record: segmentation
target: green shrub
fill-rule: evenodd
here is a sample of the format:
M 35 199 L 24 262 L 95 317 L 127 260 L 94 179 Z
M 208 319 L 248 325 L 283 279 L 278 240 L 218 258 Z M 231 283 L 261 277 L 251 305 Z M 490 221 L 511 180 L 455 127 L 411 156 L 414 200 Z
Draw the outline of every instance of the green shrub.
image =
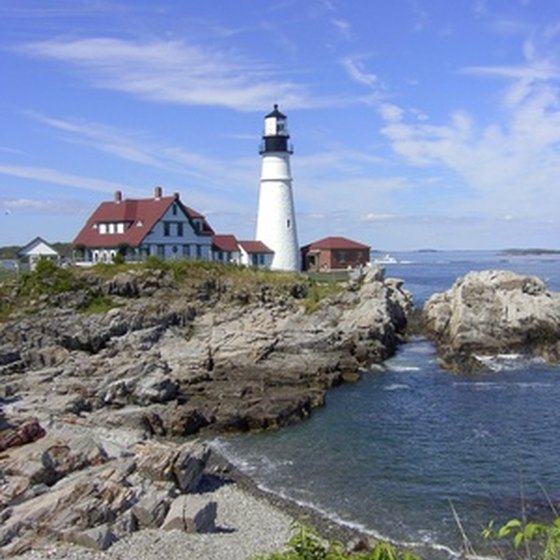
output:
M 116 303 L 110 298 L 103 295 L 95 296 L 86 307 L 79 310 L 82 313 L 87 314 L 104 313 L 116 307 L 120 307 L 121 305 Z
M 346 553 L 343 546 L 339 542 L 323 540 L 314 530 L 298 524 L 296 532 L 289 541 L 285 552 L 278 552 L 267 555 L 254 556 L 252 560 L 421 560 L 418 556 L 408 551 L 400 551 L 390 543 L 380 542 L 370 552 L 362 552 Z
M 306 313 L 314 313 L 320 306 L 321 301 L 328 297 L 333 296 L 341 292 L 343 288 L 343 284 L 333 281 L 325 282 L 321 282 L 310 280 L 309 287 L 304 302 Z
M 80 288 L 80 283 L 71 270 L 67 268 L 59 268 L 56 263 L 48 259 L 41 258 L 32 272 L 22 274 L 19 279 L 18 288 L 18 292 L 23 295 L 31 295 L 36 296 L 45 294 L 52 295 L 74 290 Z
M 483 538 L 498 541 L 506 539 L 512 543 L 515 549 L 519 549 L 523 546 L 526 560 L 556 560 L 560 559 L 560 517 L 548 524 L 544 523 L 528 522 L 512 519 L 496 530 L 492 521 L 482 533 Z

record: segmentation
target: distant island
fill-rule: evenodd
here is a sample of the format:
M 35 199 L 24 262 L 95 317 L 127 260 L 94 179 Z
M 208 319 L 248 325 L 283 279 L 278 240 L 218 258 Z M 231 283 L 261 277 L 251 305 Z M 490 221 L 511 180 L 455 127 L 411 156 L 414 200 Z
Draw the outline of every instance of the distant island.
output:
M 517 256 L 534 255 L 549 255 L 560 254 L 560 250 L 539 248 L 531 248 L 521 249 L 509 248 L 511 249 L 506 249 L 501 252 L 504 254 Z

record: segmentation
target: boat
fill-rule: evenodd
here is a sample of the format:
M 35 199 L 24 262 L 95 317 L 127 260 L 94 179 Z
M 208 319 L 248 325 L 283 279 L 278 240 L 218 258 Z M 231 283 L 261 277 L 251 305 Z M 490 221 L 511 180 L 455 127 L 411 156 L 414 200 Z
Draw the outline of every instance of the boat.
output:
M 382 257 L 374 258 L 372 262 L 374 265 L 383 264 L 394 264 L 398 263 L 397 259 L 389 254 L 386 254 Z

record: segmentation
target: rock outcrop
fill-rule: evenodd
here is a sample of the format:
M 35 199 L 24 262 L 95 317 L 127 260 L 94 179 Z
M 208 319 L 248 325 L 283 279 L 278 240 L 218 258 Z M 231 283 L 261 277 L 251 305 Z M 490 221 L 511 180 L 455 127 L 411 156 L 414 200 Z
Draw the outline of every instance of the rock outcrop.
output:
M 209 450 L 194 442 L 178 444 L 169 441 L 199 433 L 274 428 L 306 418 L 316 406 L 322 405 L 327 388 L 358 377 L 361 368 L 389 357 L 402 339 L 413 299 L 399 280 L 385 279 L 381 270 L 371 270 L 332 297 L 321 300 L 311 314 L 301 303 L 309 286 L 297 283 L 283 291 L 263 283 L 257 291 L 207 278 L 186 292 L 164 273 L 122 273 L 108 281 L 87 277 L 88 289 L 40 299 L 33 315 L 21 309 L 19 318 L 0 324 L 0 519 L 0 547 L 7 556 L 58 539 L 103 551 L 129 532 L 154 527 L 192 531 L 214 531 L 217 504 L 199 493 L 209 472 Z M 92 314 L 79 312 L 100 294 L 119 304 L 108 312 Z
M 483 368 L 487 357 L 502 354 L 519 354 L 529 357 L 540 357 L 551 363 L 560 362 L 560 294 L 548 291 L 543 281 L 535 277 L 525 276 L 507 271 L 484 271 L 470 273 L 456 281 L 450 290 L 432 296 L 424 306 L 423 319 L 428 335 L 436 341 L 440 358 L 443 366 L 454 371 L 471 371 Z
M 65 308 L 46 310 L 0 325 L 0 373 L 4 382 L 4 397 L 12 399 L 15 409 L 26 408 L 43 418 L 68 414 L 86 418 L 89 422 L 107 427 L 128 426 L 149 435 L 184 436 L 206 431 L 265 429 L 287 424 L 309 416 L 311 409 L 322 404 L 326 389 L 353 377 L 360 368 L 382 360 L 393 353 L 404 331 L 412 299 L 399 280 L 384 279 L 381 271 L 375 270 L 333 297 L 324 299 L 313 313 L 307 313 L 301 302 L 301 289 L 292 289 L 291 294 L 275 294 L 272 288 L 263 285 L 257 293 L 241 293 L 207 281 L 188 299 L 169 282 L 154 291 L 151 284 L 121 275 L 102 286 L 104 291 L 127 295 L 119 300 L 120 306 L 101 314 L 84 314 Z

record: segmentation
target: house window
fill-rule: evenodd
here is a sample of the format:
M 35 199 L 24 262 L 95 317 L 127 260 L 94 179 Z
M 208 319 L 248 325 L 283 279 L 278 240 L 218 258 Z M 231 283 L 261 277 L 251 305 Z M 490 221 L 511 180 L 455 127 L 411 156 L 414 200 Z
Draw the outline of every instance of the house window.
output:
M 184 223 L 181 222 L 177 223 L 177 235 L 178 237 L 182 237 L 183 235 L 183 224 Z
M 200 245 L 196 245 L 196 256 L 198 259 L 202 258 L 202 246 Z
M 111 234 L 115 233 L 115 225 L 114 223 L 110 223 L 109 225 L 108 223 L 108 232 Z
M 164 236 L 168 237 L 170 234 L 170 226 L 169 222 L 164 222 Z
M 118 223 L 117 226 L 117 233 L 124 233 L 125 225 L 124 223 Z
M 165 255 L 165 246 L 162 244 L 158 245 L 157 246 L 157 256 L 163 258 Z
M 265 263 L 265 256 L 264 254 L 260 254 L 258 255 L 259 259 L 259 263 L 260 265 L 264 265 Z
M 107 232 L 107 224 L 103 223 L 99 224 L 99 233 L 102 234 L 106 234 Z
M 187 258 L 191 257 L 190 256 L 190 246 L 188 245 L 183 245 L 183 256 Z
M 251 257 L 251 261 L 253 266 L 258 266 L 259 262 L 259 258 L 258 260 L 259 255 L 257 254 L 252 254 Z
M 178 206 L 174 205 L 172 207 L 172 213 L 173 215 L 177 215 L 177 207 Z

